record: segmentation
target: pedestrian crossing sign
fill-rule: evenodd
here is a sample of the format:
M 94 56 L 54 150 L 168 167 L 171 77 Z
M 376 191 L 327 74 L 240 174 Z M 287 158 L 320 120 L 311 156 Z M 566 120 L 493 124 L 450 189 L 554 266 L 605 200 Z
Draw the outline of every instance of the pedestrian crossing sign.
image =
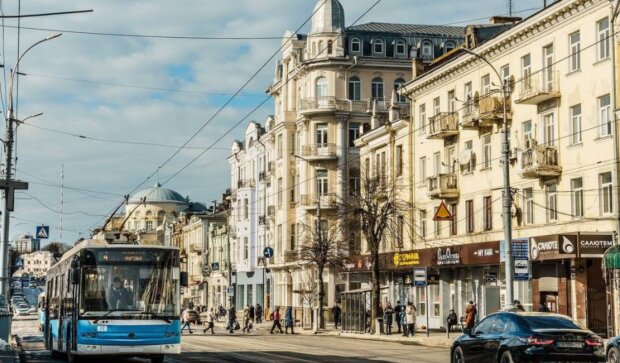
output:
M 451 221 L 453 218 L 453 216 L 448 209 L 444 201 L 442 201 L 440 205 L 436 210 L 435 214 L 433 218 L 433 221 Z
M 36 238 L 43 239 L 48 239 L 49 237 L 49 226 L 37 226 L 36 229 Z

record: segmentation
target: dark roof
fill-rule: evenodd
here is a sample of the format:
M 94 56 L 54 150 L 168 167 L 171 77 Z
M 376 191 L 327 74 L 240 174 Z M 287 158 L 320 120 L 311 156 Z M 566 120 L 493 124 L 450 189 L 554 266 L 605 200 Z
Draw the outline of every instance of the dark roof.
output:
M 464 28 L 455 26 L 427 25 L 405 24 L 382 23 L 373 22 L 364 24 L 347 27 L 346 31 L 372 32 L 379 33 L 394 33 L 406 35 L 433 35 L 445 37 L 458 37 L 462 38 L 464 35 Z

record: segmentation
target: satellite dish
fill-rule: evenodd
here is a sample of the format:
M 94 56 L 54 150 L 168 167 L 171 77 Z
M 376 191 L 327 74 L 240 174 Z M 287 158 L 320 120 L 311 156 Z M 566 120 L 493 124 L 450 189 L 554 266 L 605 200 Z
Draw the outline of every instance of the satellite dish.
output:
M 472 158 L 472 155 L 473 153 L 471 149 L 464 149 L 459 153 L 458 160 L 461 165 L 466 165 L 470 163 Z

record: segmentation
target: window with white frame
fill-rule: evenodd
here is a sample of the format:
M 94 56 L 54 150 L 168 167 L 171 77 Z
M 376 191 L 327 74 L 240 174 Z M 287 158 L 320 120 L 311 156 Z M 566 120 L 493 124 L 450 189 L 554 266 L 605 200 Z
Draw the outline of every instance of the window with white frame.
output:
M 502 79 L 502 80 L 505 84 L 507 88 L 507 92 L 511 92 L 510 86 L 511 88 L 510 79 L 510 68 L 508 64 L 506 64 L 500 68 L 500 72 Z
M 153 229 L 153 221 L 146 221 L 146 230 L 149 231 Z
M 583 182 L 582 178 L 571 179 L 571 209 L 573 218 L 581 218 L 584 216 L 583 197 Z
M 404 40 L 400 39 L 396 41 L 395 46 L 395 54 L 398 56 L 404 56 L 406 53 L 406 44 Z
M 434 221 L 434 236 L 437 237 L 441 237 L 442 231 L 442 225 L 440 221 Z M 438 210 L 438 207 L 435 207 L 434 210 L 434 214 L 436 214 Z
M 581 104 L 579 104 L 574 106 L 570 107 L 570 119 L 571 117 L 570 128 L 571 135 L 570 139 L 572 145 L 576 145 L 582 143 L 582 137 L 581 114 Z
M 383 55 L 384 51 L 384 43 L 383 39 L 379 38 L 375 38 L 372 43 L 373 45 L 373 54 L 376 55 Z
M 608 94 L 598 98 L 598 111 L 599 117 L 600 133 L 599 131 L 601 137 L 611 135 L 612 131 L 612 127 L 610 109 L 610 95 Z
M 456 103 L 455 92 L 454 90 L 450 90 L 448 93 L 448 111 L 451 112 L 455 112 L 456 110 Z
M 569 35 L 569 72 L 574 72 L 580 70 L 580 54 L 581 56 L 580 47 L 580 32 L 578 31 Z
M 328 143 L 328 125 L 326 124 L 317 124 L 316 127 L 316 146 L 319 147 L 326 147 Z
M 533 189 L 531 188 L 524 188 L 523 191 L 523 215 L 524 213 L 523 219 L 525 223 L 529 225 L 534 224 L 534 210 Z
M 357 101 L 361 100 L 361 82 L 359 77 L 355 76 L 354 76 L 349 79 L 349 93 L 348 95 L 350 100 Z
M 323 196 L 328 194 L 328 174 L 327 170 L 321 170 L 317 171 L 317 192 L 318 196 Z
M 247 261 L 249 257 L 249 244 L 248 237 L 244 237 L 244 251 L 243 256 L 244 254 L 244 260 Z
M 553 222 L 557 221 L 558 216 L 557 183 L 553 182 L 554 183 L 547 184 L 546 187 L 547 207 L 546 205 L 547 213 L 547 217 L 549 222 Z
M 291 223 L 290 226 L 290 245 L 289 247 L 291 251 L 295 251 L 297 249 L 296 242 L 296 225 L 295 223 Z
M 277 137 L 277 155 L 278 159 L 282 158 L 283 152 L 283 135 L 281 134 L 280 133 Z
M 349 193 L 351 196 L 355 196 L 359 195 L 360 187 L 360 180 L 359 176 L 354 176 L 356 177 L 350 177 L 349 180 Z
M 422 58 L 433 58 L 433 46 L 431 42 L 429 41 L 424 41 L 422 44 Z
M 532 122 L 529 120 L 522 123 L 522 127 L 523 139 L 524 147 L 527 149 L 531 147 L 530 143 L 532 142 L 528 141 L 532 139 Z
M 597 59 L 600 60 L 607 59 L 610 55 L 610 26 L 609 19 L 606 17 L 596 23 L 597 37 Z
M 467 82 L 468 83 L 465 83 L 464 88 L 463 99 L 466 101 L 464 102 L 469 102 L 472 100 L 473 96 L 473 89 L 472 82 Z
M 427 220 L 427 215 L 426 210 L 420 210 L 419 213 L 419 236 L 425 239 L 427 230 L 426 226 Z
M 455 47 L 455 43 L 451 41 L 447 41 L 445 44 L 445 52 L 447 53 L 454 49 Z
M 553 112 L 543 115 L 543 141 L 546 146 L 555 146 L 555 116 Z
M 486 97 L 489 96 L 491 88 L 490 76 L 491 75 L 487 74 L 481 77 L 481 83 L 482 97 Z
M 441 98 L 437 97 L 433 100 L 433 104 L 434 116 L 439 115 L 440 111 L 440 99 Z
M 356 53 L 362 52 L 361 51 L 361 42 L 359 38 L 352 38 L 351 43 L 351 52 Z
M 521 70 L 522 86 L 522 90 L 530 90 L 533 86 L 532 82 L 531 73 L 531 54 L 527 54 L 522 57 L 521 58 Z
M 243 211 L 243 216 L 245 220 L 247 220 L 249 216 L 249 202 L 248 198 L 244 198 Z
M 467 233 L 473 233 L 475 230 L 474 209 L 473 200 L 467 200 L 465 204 L 466 206 L 466 219 Z
M 607 172 L 599 174 L 599 194 L 601 214 L 604 215 L 608 215 L 613 213 L 613 195 L 612 176 L 611 172 Z
M 277 200 L 278 206 L 281 206 L 283 202 L 283 180 L 281 176 L 279 179 L 278 177 L 277 184 L 278 189 Z
M 383 79 L 379 77 L 377 77 L 372 80 L 371 87 L 372 87 L 371 94 L 371 95 L 373 99 L 380 99 L 384 98 L 384 86 Z
M 360 135 L 360 124 L 358 123 L 350 123 L 349 126 L 349 147 L 355 147 L 355 145 L 354 141 L 358 139 Z
M 484 169 L 491 168 L 492 164 L 492 145 L 491 140 L 492 142 L 491 134 L 486 134 L 488 135 L 484 135 L 482 139 L 483 143 L 483 151 L 482 149 L 483 157 L 483 167 Z
M 554 83 L 555 79 L 554 72 L 554 48 L 553 43 L 543 47 L 543 83 L 544 89 L 548 92 L 554 90 Z
M 473 142 L 474 141 L 470 140 L 464 143 L 464 149 L 467 150 L 470 155 L 470 159 L 468 163 L 464 164 L 462 164 L 462 171 L 465 173 L 469 173 L 474 171 L 475 169 L 475 159 L 473 155 Z
M 492 204 L 492 197 L 490 196 L 486 196 L 483 198 L 484 218 L 484 226 L 483 226 L 485 231 L 490 231 L 493 227 L 492 228 L 493 223 L 492 221 L 493 217 Z
M 420 157 L 419 162 L 419 175 L 421 183 L 422 186 L 426 185 L 427 172 L 426 171 L 426 157 Z
M 419 107 L 419 133 L 421 134 L 425 134 L 427 121 L 426 110 L 425 104 L 421 104 Z
M 438 177 L 441 172 L 441 163 L 440 152 L 435 152 L 433 155 L 434 177 Z

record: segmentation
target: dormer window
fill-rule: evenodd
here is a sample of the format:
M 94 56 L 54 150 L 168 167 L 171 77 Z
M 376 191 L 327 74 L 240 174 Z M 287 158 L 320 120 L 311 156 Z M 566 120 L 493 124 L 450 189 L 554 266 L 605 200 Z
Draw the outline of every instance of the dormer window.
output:
M 424 41 L 422 44 L 422 52 L 421 54 L 422 58 L 432 58 L 433 56 L 433 47 L 431 42 L 429 41 Z
M 373 51 L 373 55 L 383 55 L 384 51 L 384 42 L 382 39 L 378 38 L 373 40 L 373 48 L 372 46 Z
M 351 52 L 354 53 L 360 53 L 361 51 L 361 42 L 359 38 L 353 38 L 351 41 Z
M 445 52 L 447 53 L 454 49 L 455 48 L 455 44 L 453 42 L 449 41 L 445 43 Z
M 406 52 L 406 45 L 405 41 L 401 39 L 402 40 L 397 40 L 395 44 L 395 54 L 398 56 L 405 56 Z

